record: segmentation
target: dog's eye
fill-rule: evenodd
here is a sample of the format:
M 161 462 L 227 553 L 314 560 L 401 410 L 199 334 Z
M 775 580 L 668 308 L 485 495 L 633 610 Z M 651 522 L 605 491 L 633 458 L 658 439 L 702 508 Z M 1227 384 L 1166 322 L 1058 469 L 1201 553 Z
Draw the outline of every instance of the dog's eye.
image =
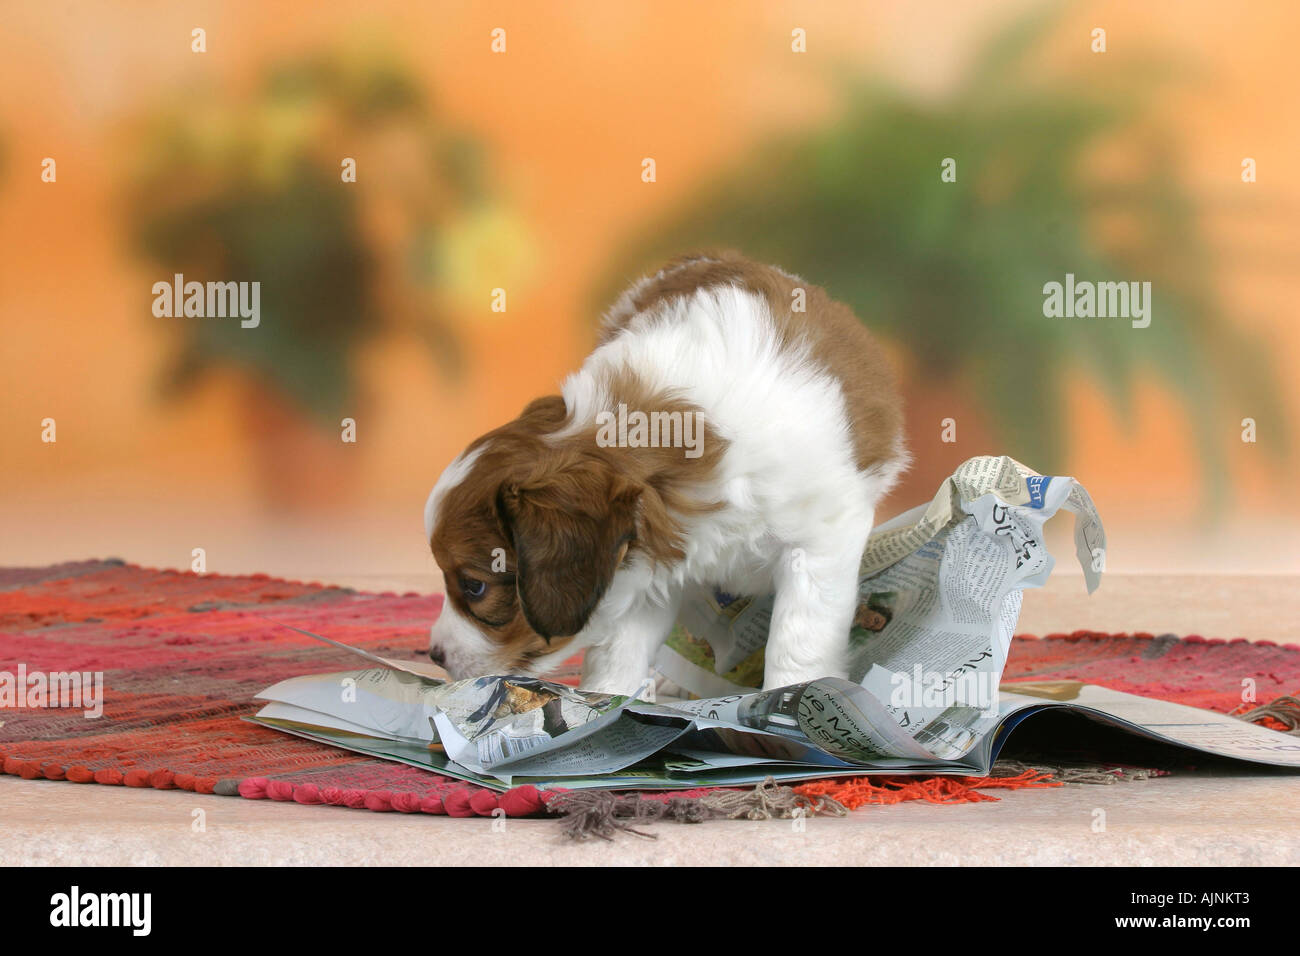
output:
M 459 581 L 460 586 L 465 596 L 471 599 L 481 598 L 485 593 L 487 585 L 485 581 L 466 577 L 461 577 Z

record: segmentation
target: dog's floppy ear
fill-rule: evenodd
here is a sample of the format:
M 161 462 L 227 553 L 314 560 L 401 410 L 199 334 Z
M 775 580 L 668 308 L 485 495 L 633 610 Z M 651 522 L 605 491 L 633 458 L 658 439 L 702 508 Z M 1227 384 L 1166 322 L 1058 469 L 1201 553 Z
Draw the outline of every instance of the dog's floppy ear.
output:
M 528 624 L 546 640 L 580 632 L 609 585 L 628 542 L 634 539 L 639 488 L 616 474 L 609 464 L 593 458 L 545 469 L 541 467 L 522 480 L 505 482 L 498 491 L 496 504 L 498 520 L 515 553 L 517 562 L 516 583 L 522 611 Z

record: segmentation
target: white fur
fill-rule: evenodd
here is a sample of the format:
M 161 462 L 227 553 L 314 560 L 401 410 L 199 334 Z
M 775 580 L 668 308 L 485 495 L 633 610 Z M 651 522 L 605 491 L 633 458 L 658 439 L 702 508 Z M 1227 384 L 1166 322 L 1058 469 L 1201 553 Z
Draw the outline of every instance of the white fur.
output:
M 496 646 L 480 628 L 477 624 L 459 613 L 451 601 L 444 598 L 442 609 L 431 630 L 429 646 L 442 648 L 445 655 L 444 666 L 449 673 L 458 677 L 479 676 L 509 676 L 500 674 L 500 665 L 494 653 Z
M 425 541 L 431 537 L 435 525 L 439 507 L 448 490 L 463 481 L 482 452 L 483 445 L 471 452 L 461 454 L 446 468 L 432 489 L 426 501 L 424 512 Z
M 862 472 L 857 469 L 841 385 L 806 349 L 782 346 L 765 298 L 738 287 L 715 287 L 669 301 L 652 310 L 632 316 L 633 287 L 610 311 L 609 320 L 628 319 L 626 327 L 593 353 L 562 386 L 571 422 L 552 441 L 591 427 L 598 413 L 610 411 L 618 402 L 603 387 L 618 370 L 631 370 L 653 391 L 665 390 L 699 407 L 708 426 L 728 443 L 715 475 L 697 492 L 702 500 L 723 502 L 721 509 L 683 518 L 685 557 L 670 566 L 651 566 L 643 555 L 630 554 L 582 632 L 559 653 L 537 661 L 537 674 L 586 647 L 583 686 L 593 690 L 630 694 L 648 675 L 655 653 L 670 632 L 687 585 L 703 584 L 742 594 L 776 593 L 763 686 L 775 687 L 823 676 L 844 676 L 843 656 L 856 604 L 858 564 L 879 503 L 908 461 L 900 440 L 890 461 Z M 477 660 L 485 640 L 468 621 L 456 619 L 434 633 L 448 655 L 448 662 Z M 430 531 L 440 492 L 470 467 L 459 458 L 435 487 L 426 510 L 426 528 Z

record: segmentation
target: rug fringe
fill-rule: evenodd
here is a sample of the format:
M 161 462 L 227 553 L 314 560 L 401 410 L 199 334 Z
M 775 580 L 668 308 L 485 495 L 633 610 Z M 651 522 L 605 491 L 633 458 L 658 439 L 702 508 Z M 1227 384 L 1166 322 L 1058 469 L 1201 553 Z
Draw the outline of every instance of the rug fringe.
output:
M 516 787 L 502 793 L 467 785 L 454 788 L 438 794 L 423 795 L 409 792 L 321 787 L 314 784 L 297 784 L 255 776 L 238 782 L 238 795 L 247 799 L 269 799 L 279 801 L 291 801 L 304 805 L 328 805 L 382 812 L 420 813 L 458 817 L 529 817 L 545 813 L 547 803 L 554 795 L 530 785 Z
M 212 795 L 219 783 L 216 778 L 200 777 L 190 774 L 177 774 L 165 769 L 151 771 L 136 769 L 124 772 L 111 768 L 92 770 L 82 765 L 65 766 L 57 763 L 0 754 L 0 773 L 15 775 L 27 779 L 41 779 L 139 788 L 176 789 Z
M 778 784 L 770 776 L 751 790 L 723 790 L 710 792 L 694 799 L 675 797 L 657 799 L 635 794 L 617 794 L 607 791 L 558 791 L 546 807 L 549 813 L 561 815 L 562 832 L 571 839 L 582 841 L 598 838 L 609 841 L 619 832 L 656 840 L 656 835 L 636 828 L 641 824 L 661 820 L 689 823 L 698 823 L 713 819 L 767 820 L 777 818 L 792 818 L 799 814 L 844 816 L 848 810 L 832 798 L 807 796 L 788 786 Z
M 1244 713 L 1234 714 L 1243 720 L 1260 723 L 1285 733 L 1296 735 L 1300 735 L 1300 697 L 1293 695 L 1283 695 L 1266 704 L 1254 708 Z
M 808 797 L 829 797 L 849 810 L 868 805 L 889 805 L 915 800 L 944 804 L 956 804 L 995 801 L 1000 799 L 980 791 L 991 789 L 1049 788 L 1064 785 L 1045 772 L 1029 768 L 1016 775 L 997 777 L 965 777 L 945 776 L 923 777 L 883 776 L 844 778 L 815 781 L 795 787 L 795 792 Z
M 993 777 L 1013 776 L 1032 770 L 1046 774 L 1053 780 L 1063 784 L 1109 785 L 1117 783 L 1144 780 L 1169 775 L 1168 771 L 1155 768 L 1096 764 L 1057 764 L 1049 762 L 1011 760 L 998 760 L 992 772 Z

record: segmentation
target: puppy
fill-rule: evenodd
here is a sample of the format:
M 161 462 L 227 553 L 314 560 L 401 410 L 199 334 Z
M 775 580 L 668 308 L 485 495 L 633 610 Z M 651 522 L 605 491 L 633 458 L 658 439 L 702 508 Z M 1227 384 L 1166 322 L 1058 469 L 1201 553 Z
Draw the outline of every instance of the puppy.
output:
M 630 695 L 649 674 L 657 650 L 669 634 L 688 588 L 713 585 L 731 593 L 776 595 L 766 653 L 765 690 L 825 676 L 845 676 L 845 654 L 856 607 L 859 562 L 879 503 L 906 466 L 901 403 L 893 374 L 878 345 L 849 309 L 799 278 L 729 253 L 681 258 L 632 285 L 605 315 L 598 346 L 557 395 L 536 399 L 516 419 L 474 441 L 440 476 L 425 505 L 425 532 L 446 585 L 446 603 L 431 633 L 430 657 L 457 678 L 484 675 L 541 675 L 584 648 L 583 689 Z

